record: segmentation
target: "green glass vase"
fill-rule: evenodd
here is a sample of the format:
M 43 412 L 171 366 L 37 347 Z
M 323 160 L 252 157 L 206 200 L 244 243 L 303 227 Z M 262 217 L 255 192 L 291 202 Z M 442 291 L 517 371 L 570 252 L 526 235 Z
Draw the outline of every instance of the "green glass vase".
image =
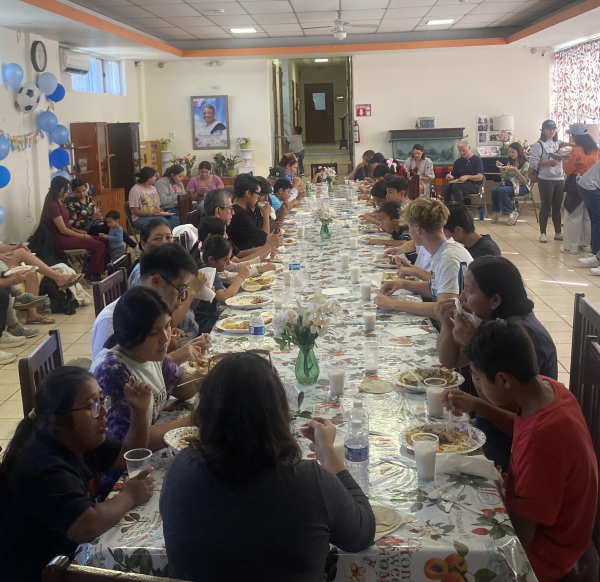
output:
M 320 231 L 320 235 L 321 239 L 328 240 L 326 239 L 331 239 L 331 230 L 328 222 L 322 222 L 321 230 Z
M 298 382 L 303 385 L 308 385 L 315 384 L 319 377 L 319 367 L 317 359 L 314 353 L 314 344 L 309 345 L 298 346 L 299 352 L 295 368 L 295 375 Z
M 333 192 L 333 186 L 332 181 L 331 179 L 327 179 L 327 188 L 329 193 Z

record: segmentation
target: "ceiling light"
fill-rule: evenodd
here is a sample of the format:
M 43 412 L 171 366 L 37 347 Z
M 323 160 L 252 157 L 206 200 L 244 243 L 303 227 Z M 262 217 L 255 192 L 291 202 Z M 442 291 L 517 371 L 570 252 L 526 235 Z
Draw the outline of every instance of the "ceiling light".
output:
M 431 20 L 427 22 L 427 25 L 441 25 L 450 24 L 454 22 L 454 19 L 446 19 L 442 20 Z
M 343 40 L 346 38 L 347 34 L 346 32 L 342 31 L 336 31 L 333 36 L 337 40 Z
M 314 59 L 314 62 L 319 63 L 323 62 L 327 62 L 330 60 L 327 58 L 320 58 Z
M 235 34 L 246 34 L 255 33 L 257 32 L 255 28 L 231 28 L 230 31 Z

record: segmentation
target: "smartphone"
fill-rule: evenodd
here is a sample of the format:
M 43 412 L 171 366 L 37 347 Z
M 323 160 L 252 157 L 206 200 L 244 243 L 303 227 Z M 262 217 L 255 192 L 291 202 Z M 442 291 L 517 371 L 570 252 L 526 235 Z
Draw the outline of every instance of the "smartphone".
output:
M 273 234 L 278 234 L 281 230 L 280 228 L 276 228 L 273 232 Z

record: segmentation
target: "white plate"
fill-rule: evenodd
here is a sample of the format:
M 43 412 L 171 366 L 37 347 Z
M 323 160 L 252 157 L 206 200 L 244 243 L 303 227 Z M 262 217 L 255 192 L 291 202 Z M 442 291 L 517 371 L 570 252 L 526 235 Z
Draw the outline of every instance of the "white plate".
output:
M 359 237 L 359 241 L 363 244 L 371 245 L 371 242 L 369 242 L 371 239 L 380 241 L 384 242 L 388 242 L 392 240 L 391 237 L 387 236 L 386 237 L 382 236 L 366 236 L 362 237 Z
M 472 426 L 461 423 L 455 423 L 455 430 L 467 433 L 468 435 L 469 431 L 476 442 L 477 443 L 468 448 L 456 454 L 467 454 L 476 450 L 483 446 L 486 441 L 486 436 L 482 431 Z M 414 427 L 410 427 L 400 435 L 400 443 L 405 446 L 409 450 L 413 450 L 412 445 L 409 445 L 406 438 L 406 433 L 414 428 L 420 429 L 425 431 L 425 427 L 429 427 L 442 430 L 445 429 L 445 423 L 427 423 Z M 437 454 L 445 454 L 441 452 Z
M 272 303 L 272 299 L 265 294 L 259 293 L 258 295 L 244 294 L 239 294 L 226 300 L 226 305 L 236 309 L 249 310 L 262 309 L 266 306 Z M 250 303 L 251 300 L 255 300 L 258 296 L 266 300 L 260 303 Z
M 249 313 L 249 317 L 238 316 L 225 318 L 220 320 L 215 324 L 215 328 L 225 333 L 233 335 L 248 335 L 250 329 L 247 327 L 243 329 L 228 329 L 224 327 L 224 324 L 228 322 L 234 322 L 238 323 L 244 321 L 250 322 L 251 317 Z
M 375 267 L 382 269 L 391 269 L 396 270 L 398 269 L 398 265 L 394 264 L 394 265 L 382 263 L 375 263 Z
M 379 228 L 374 225 L 370 225 L 360 224 L 358 226 L 359 232 L 368 233 L 378 233 L 380 232 Z
M 283 240 L 283 244 L 286 245 L 293 244 L 297 244 L 298 242 L 297 240 L 293 238 L 288 236 L 284 236 Z
M 167 432 L 163 437 L 166 444 L 171 448 L 178 452 L 188 447 L 180 445 L 180 440 L 185 437 L 194 435 L 198 435 L 198 427 L 187 426 L 189 427 L 181 427 L 173 429 Z
M 400 381 L 400 374 L 404 375 L 405 370 L 401 370 L 396 378 L 396 385 L 414 393 L 422 393 L 425 391 L 418 388 L 418 387 L 411 384 L 405 384 Z M 464 377 L 456 371 L 450 370 L 454 379 L 452 383 L 447 384 L 446 388 L 454 388 L 460 386 L 464 381 Z M 431 369 L 442 369 L 437 367 L 419 366 L 410 368 L 416 373 L 416 368 L 421 368 L 426 370 Z M 414 299 L 410 299 L 411 296 L 403 296 L 400 300 L 414 301 Z

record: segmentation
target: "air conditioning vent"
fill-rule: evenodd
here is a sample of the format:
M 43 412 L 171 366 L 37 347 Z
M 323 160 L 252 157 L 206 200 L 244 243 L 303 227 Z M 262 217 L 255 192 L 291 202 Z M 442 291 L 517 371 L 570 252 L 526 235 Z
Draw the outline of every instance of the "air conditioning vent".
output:
M 85 75 L 91 70 L 91 58 L 87 55 L 70 51 L 61 48 L 60 53 L 61 72 L 77 75 Z

